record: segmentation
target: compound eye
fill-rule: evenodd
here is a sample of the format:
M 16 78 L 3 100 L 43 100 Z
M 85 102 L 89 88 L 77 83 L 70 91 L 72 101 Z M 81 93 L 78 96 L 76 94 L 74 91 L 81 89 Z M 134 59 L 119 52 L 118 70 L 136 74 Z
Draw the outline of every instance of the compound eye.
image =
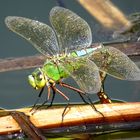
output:
M 40 81 L 41 80 L 43 79 L 43 75 L 41 73 L 39 76 Z
M 43 76 L 42 72 L 39 71 L 37 74 L 37 78 L 40 82 L 42 80 L 44 76 Z
M 36 86 L 35 80 L 33 76 L 34 75 L 30 75 L 28 76 L 28 80 L 30 84 L 31 85 L 33 85 L 31 86 L 35 88 Z

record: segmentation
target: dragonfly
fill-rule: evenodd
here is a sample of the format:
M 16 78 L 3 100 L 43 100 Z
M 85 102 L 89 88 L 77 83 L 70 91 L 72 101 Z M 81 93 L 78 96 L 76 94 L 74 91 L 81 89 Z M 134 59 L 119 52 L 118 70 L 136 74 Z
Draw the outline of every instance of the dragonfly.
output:
M 60 85 L 62 87 L 68 88 L 77 92 L 81 95 L 85 95 L 97 93 L 104 93 L 104 94 L 99 94 L 101 100 L 102 97 L 106 98 L 104 90 L 103 85 L 106 75 L 107 74 L 119 79 L 124 80 L 129 80 L 133 81 L 140 80 L 140 70 L 132 60 L 126 55 L 117 49 L 111 46 L 105 47 L 102 44 L 95 48 L 90 48 L 92 41 L 92 33 L 90 27 L 87 22 L 75 13 L 68 9 L 61 7 L 56 6 L 50 10 L 50 19 L 51 27 L 44 23 L 34 20 L 23 17 L 10 16 L 6 17 L 5 22 L 8 28 L 28 41 L 41 53 L 46 57 L 46 61 L 44 63 L 41 67 L 35 69 L 28 77 L 29 84 L 35 89 L 40 91 L 38 97 L 40 98 L 45 88 L 47 88 L 47 99 L 43 104 L 47 103 L 50 99 L 51 92 L 53 96 L 51 102 L 51 106 L 54 99 L 55 93 L 62 95 L 68 102 L 70 98 L 64 94 L 61 90 L 56 87 L 56 85 Z M 67 77 L 72 77 L 76 82 L 80 88 L 76 88 L 63 82 L 63 79 L 69 78 Z

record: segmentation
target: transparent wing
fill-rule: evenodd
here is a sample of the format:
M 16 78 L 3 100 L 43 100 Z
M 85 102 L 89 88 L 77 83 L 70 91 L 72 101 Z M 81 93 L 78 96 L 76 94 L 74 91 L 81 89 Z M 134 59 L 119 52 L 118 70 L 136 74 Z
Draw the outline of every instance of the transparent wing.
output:
M 50 20 L 53 27 L 56 32 L 58 39 L 59 45 L 61 49 L 62 52 L 68 51 L 68 52 L 89 46 L 91 46 L 90 45 L 92 41 L 92 37 L 91 30 L 89 26 L 86 21 L 85 21 L 80 17 L 71 11 L 67 9 L 60 7 L 54 7 L 50 12 Z
M 48 55 L 57 54 L 59 51 L 57 40 L 54 32 L 52 28 L 45 24 L 37 21 L 26 18 L 21 17 L 9 16 L 10 17 L 6 17 L 5 22 L 8 28 L 14 32 L 21 36 L 27 40 L 40 52 L 45 55 Z
M 98 49 L 91 54 L 88 58 L 92 61 L 98 66 L 101 71 L 104 71 L 113 76 L 120 79 L 125 80 L 140 80 L 140 70 L 136 65 L 130 58 L 120 51 L 119 50 L 112 47 L 105 47 Z
M 62 63 L 61 64 L 63 68 L 64 66 L 64 68 L 71 76 L 77 83 L 81 89 L 87 93 L 96 93 L 100 90 L 101 86 L 101 81 L 99 73 L 99 70 L 97 66 L 91 61 L 87 59 L 83 58 L 68 58 Z

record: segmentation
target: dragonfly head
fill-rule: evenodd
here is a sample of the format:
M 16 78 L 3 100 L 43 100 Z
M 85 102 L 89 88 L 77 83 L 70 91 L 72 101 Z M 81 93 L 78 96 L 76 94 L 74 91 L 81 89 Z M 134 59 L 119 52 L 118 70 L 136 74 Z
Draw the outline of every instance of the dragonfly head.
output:
M 39 68 L 35 69 L 35 70 L 32 74 L 28 76 L 28 80 L 31 86 L 37 90 L 37 89 L 41 89 L 42 88 L 49 83 L 48 82 L 48 81 L 41 68 Z

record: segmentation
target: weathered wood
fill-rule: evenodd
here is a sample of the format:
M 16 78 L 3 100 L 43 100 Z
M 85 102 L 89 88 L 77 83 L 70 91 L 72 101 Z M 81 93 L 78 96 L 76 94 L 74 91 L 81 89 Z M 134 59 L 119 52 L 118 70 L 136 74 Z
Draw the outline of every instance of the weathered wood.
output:
M 46 131 L 52 129 L 56 129 L 58 130 L 67 127 L 82 126 L 86 125 L 87 128 L 89 124 L 90 125 L 101 126 L 106 125 L 109 129 L 111 125 L 115 124 L 114 128 L 116 129 L 121 127 L 120 124 L 121 123 L 123 124 L 122 127 L 126 127 L 127 130 L 129 125 L 129 129 L 140 128 L 140 123 L 133 123 L 136 122 L 140 122 L 140 102 L 136 102 L 134 103 L 119 103 L 105 104 L 101 104 L 95 105 L 97 109 L 99 112 L 95 111 L 90 105 L 73 105 L 68 108 L 64 117 L 63 123 L 62 120 L 62 114 L 64 110 L 64 107 L 54 107 L 47 109 L 42 109 L 37 111 L 32 115 L 29 108 L 21 109 L 17 110 L 22 112 L 26 113 L 25 114 L 30 116 L 30 119 L 33 124 L 37 127 L 41 129 L 45 129 Z M 22 129 L 20 127 L 12 117 L 12 116 L 8 115 L 6 116 L 0 117 L 0 135 L 4 134 L 15 133 L 13 132 L 18 132 Z M 102 129 L 99 130 L 102 132 Z M 117 128 L 117 124 L 119 125 Z M 79 132 L 81 131 L 79 128 Z M 127 125 L 124 124 L 128 123 L 127 124 Z M 133 126 L 136 125 L 135 127 Z

